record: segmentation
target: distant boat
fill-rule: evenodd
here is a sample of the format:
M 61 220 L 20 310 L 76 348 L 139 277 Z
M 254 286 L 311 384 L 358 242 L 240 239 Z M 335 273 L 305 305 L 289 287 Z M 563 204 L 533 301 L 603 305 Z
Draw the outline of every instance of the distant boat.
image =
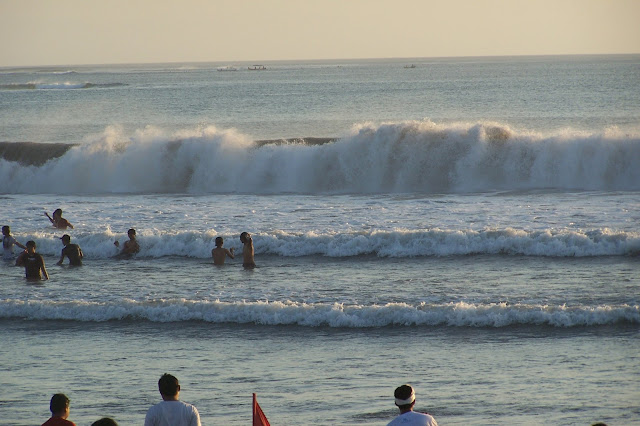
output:
M 238 68 L 237 68 L 233 66 L 224 66 L 216 68 L 218 69 L 216 70 L 220 71 L 238 71 Z
M 415 64 L 411 64 L 409 65 L 405 65 L 404 67 L 405 69 L 416 68 L 416 65 Z
M 248 67 L 248 70 L 266 70 L 267 68 L 263 65 L 253 65 Z

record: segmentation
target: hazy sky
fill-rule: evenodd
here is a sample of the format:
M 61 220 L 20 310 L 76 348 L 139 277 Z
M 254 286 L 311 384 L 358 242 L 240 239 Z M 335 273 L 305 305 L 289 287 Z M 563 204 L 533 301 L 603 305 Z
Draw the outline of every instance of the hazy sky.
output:
M 252 61 L 314 59 L 564 54 L 640 53 L 640 0 L 208 0 L 0 0 L 0 66 L 207 61 Z

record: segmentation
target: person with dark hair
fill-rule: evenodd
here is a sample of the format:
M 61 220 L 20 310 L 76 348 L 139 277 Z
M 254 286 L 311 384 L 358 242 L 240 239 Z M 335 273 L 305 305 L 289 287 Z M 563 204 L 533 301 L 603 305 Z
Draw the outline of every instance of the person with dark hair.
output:
M 67 419 L 70 413 L 70 407 L 69 409 L 70 399 L 64 394 L 60 393 L 55 395 L 51 398 L 50 405 L 50 410 L 53 416 L 41 425 L 43 426 L 75 426 L 75 424 Z
M 104 417 L 92 423 L 91 426 L 118 426 L 117 422 L 114 420 L 110 418 L 106 417 Z
M 36 253 L 36 243 L 31 240 L 26 243 L 27 248 L 16 260 L 16 266 L 24 266 L 26 278 L 29 280 L 41 280 L 43 274 L 47 281 L 49 278 L 45 265 L 43 257 L 40 254 Z
M 65 257 L 68 257 L 70 266 L 82 266 L 83 253 L 79 245 L 70 243 L 70 237 L 67 233 L 60 238 L 64 246 L 62 250 L 60 259 L 57 263 L 57 265 L 62 265 Z
M 134 228 L 130 228 L 127 233 L 130 240 L 123 242 L 123 247 L 121 251 L 118 255 L 120 257 L 130 257 L 139 252 L 140 251 L 140 247 L 136 239 L 136 232 Z M 119 241 L 115 241 L 114 245 L 119 248 L 120 246 Z
M 166 373 L 158 380 L 158 387 L 163 401 L 151 407 L 148 411 L 145 418 L 144 426 L 201 426 L 199 414 L 195 406 L 183 402 L 179 400 L 179 394 L 181 389 L 178 380 L 175 376 Z
M 2 227 L 2 232 L 3 260 L 13 260 L 14 258 L 13 246 L 16 245 L 26 251 L 26 246 L 23 245 L 16 240 L 11 234 L 10 227 L 6 225 Z
M 240 236 L 240 240 L 243 244 L 243 267 L 246 269 L 252 269 L 256 267 L 254 259 L 254 248 L 251 235 L 247 232 L 242 232 Z
M 406 384 L 396 388 L 394 393 L 395 401 L 395 405 L 400 409 L 400 414 L 386 426 L 398 426 L 402 425 L 407 426 L 437 426 L 437 422 L 431 415 L 422 413 L 414 412 L 413 409 L 416 401 L 414 389 L 410 385 Z
M 234 248 L 229 249 L 223 248 L 224 241 L 222 237 L 216 237 L 215 242 L 216 247 L 212 251 L 211 253 L 214 261 L 214 265 L 218 265 L 219 266 L 224 265 L 227 256 L 234 260 Z
M 62 217 L 62 209 L 58 208 L 53 213 L 51 217 L 46 211 L 45 214 L 49 219 L 55 228 L 61 229 L 74 228 L 72 224 L 69 221 Z

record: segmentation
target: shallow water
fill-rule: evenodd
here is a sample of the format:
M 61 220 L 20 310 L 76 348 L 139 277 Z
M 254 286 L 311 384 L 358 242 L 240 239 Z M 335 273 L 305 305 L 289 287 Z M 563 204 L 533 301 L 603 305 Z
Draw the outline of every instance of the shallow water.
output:
M 418 408 L 430 412 L 443 424 L 535 424 L 543 418 L 555 424 L 585 424 L 597 420 L 638 424 L 637 398 L 639 262 L 635 253 L 640 239 L 633 226 L 637 194 L 550 193 L 459 196 L 190 196 L 176 195 L 72 196 L 63 207 L 76 226 L 68 231 L 85 252 L 84 267 L 55 267 L 61 244 L 37 207 L 55 203 L 55 196 L 10 196 L 13 217 L 25 209 L 31 213 L 12 227 L 17 240 L 36 239 L 52 279 L 37 284 L 25 283 L 21 269 L 5 263 L 0 272 L 3 285 L 0 305 L 3 347 L 3 384 L 12 397 L 3 401 L 3 412 L 11 424 L 32 424 L 20 414 L 29 409 L 45 420 L 49 395 L 64 390 L 72 399 L 72 419 L 78 424 L 88 424 L 102 415 L 113 415 L 120 423 L 141 423 L 147 408 L 158 399 L 155 382 L 164 371 L 177 374 L 183 386 L 182 398 L 198 406 L 204 423 L 247 424 L 250 414 L 251 393 L 256 392 L 269 419 L 275 424 L 384 424 L 396 414 L 390 396 L 397 385 L 410 381 L 418 389 Z M 238 258 L 219 268 L 211 265 L 210 253 L 215 235 L 225 235 L 225 246 L 241 250 L 237 237 L 244 223 L 253 234 L 258 269 L 246 271 Z M 121 239 L 135 218 L 142 251 L 134 260 L 116 260 L 113 239 Z M 482 205 L 472 226 L 461 219 Z M 584 229 L 575 222 L 578 210 L 582 221 L 591 225 Z M 438 232 L 424 225 L 438 222 Z M 337 216 L 350 219 L 338 222 L 326 213 Z M 22 232 L 37 223 L 38 231 Z M 213 218 L 199 211 L 217 211 Z

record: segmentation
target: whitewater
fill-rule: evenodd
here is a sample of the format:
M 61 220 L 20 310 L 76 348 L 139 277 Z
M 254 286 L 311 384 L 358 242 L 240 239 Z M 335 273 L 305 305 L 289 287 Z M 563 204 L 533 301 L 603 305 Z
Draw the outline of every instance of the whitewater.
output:
M 122 424 L 142 423 L 147 408 L 158 401 L 157 378 L 166 371 L 180 378 L 182 399 L 197 406 L 204 424 L 249 424 L 253 392 L 272 424 L 387 424 L 397 413 L 392 396 L 394 387 L 410 382 L 417 390 L 419 411 L 429 411 L 440 424 L 640 424 L 638 405 L 640 304 L 640 56 L 613 56 L 411 59 L 417 67 L 406 69 L 404 60 L 273 62 L 257 73 L 240 64 L 149 64 L 0 69 L 0 219 L 19 243 L 35 240 L 51 279 L 27 283 L 22 269 L 5 260 L 0 266 L 0 386 L 8 390 L 0 399 L 5 424 L 27 425 L 46 421 L 51 394 L 64 391 L 72 400 L 70 420 L 83 425 L 109 415 Z M 83 267 L 58 266 L 64 233 L 84 251 Z M 244 270 L 239 235 L 245 230 L 253 235 L 257 269 Z M 135 228 L 141 251 L 131 259 L 115 258 L 129 228 Z M 222 267 L 212 265 L 211 251 L 218 236 L 237 254 Z M 60 207 L 74 229 L 54 229 L 45 215 Z M 227 65 L 237 65 L 238 72 L 217 72 Z
M 567 131 L 546 136 L 531 131 L 514 131 L 509 126 L 496 123 L 456 124 L 438 124 L 427 120 L 376 125 L 367 123 L 353 127 L 348 135 L 326 144 L 314 145 L 293 141 L 278 143 L 257 144 L 247 135 L 210 126 L 202 129 L 178 131 L 170 135 L 156 128 L 144 128 L 129 136 L 119 128 L 111 127 L 82 144 L 70 146 L 68 151 L 40 166 L 24 167 L 33 161 L 27 154 L 21 157 L 22 162 L 0 161 L 0 190 L 4 193 L 138 193 L 142 192 L 235 193 L 398 193 L 409 192 L 432 193 L 462 193 L 492 191 L 546 189 L 612 191 L 636 191 L 640 189 L 640 134 L 632 135 L 613 129 L 598 133 Z M 4 147 L 19 150 L 19 143 Z

